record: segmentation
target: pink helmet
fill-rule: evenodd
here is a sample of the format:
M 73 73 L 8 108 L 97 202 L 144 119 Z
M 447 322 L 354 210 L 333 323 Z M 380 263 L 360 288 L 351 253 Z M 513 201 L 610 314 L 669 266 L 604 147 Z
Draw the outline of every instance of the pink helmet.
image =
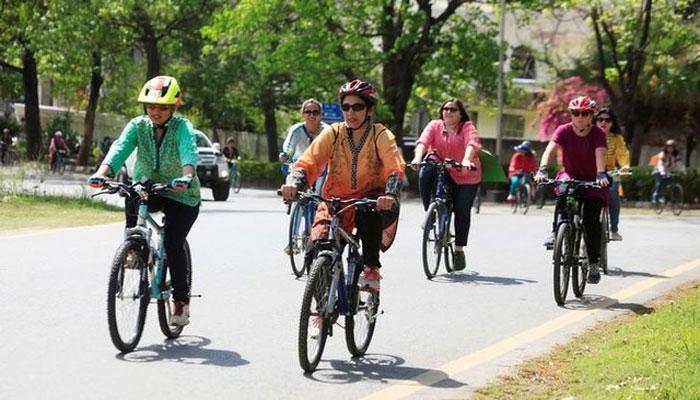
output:
M 348 95 L 356 95 L 361 97 L 371 104 L 372 106 L 376 105 L 378 99 L 378 95 L 377 91 L 373 85 L 367 82 L 364 82 L 358 79 L 356 79 L 342 85 L 339 90 L 338 93 L 340 101 L 342 102 L 343 98 Z
M 588 96 L 579 96 L 569 101 L 568 109 L 571 110 L 588 111 L 592 113 L 595 112 L 596 106 L 596 102 Z

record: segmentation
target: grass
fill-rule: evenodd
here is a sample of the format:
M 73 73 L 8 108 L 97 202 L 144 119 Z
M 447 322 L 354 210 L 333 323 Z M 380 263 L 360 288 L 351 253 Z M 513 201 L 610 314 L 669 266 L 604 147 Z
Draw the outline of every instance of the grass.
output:
M 499 378 L 496 384 L 477 390 L 473 397 L 478 400 L 493 399 L 563 399 L 570 400 L 597 399 L 700 399 L 700 283 L 696 283 L 664 299 L 658 309 L 646 314 L 624 316 L 594 328 L 566 345 L 558 347 L 550 354 L 530 361 L 521 366 L 515 374 Z
M 124 217 L 123 210 L 102 201 L 95 201 L 88 198 L 72 198 L 57 196 L 38 196 L 27 194 L 10 194 L 0 192 L 0 208 L 1 212 L 0 225 L 0 232 L 34 229 L 41 229 L 80 226 L 122 221 Z

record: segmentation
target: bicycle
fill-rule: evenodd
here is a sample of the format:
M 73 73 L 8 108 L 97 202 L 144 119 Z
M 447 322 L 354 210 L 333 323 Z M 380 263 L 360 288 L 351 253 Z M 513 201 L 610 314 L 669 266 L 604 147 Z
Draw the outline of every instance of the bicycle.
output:
M 12 145 L 4 143 L 5 142 L 0 142 L 0 153 L 2 153 L 2 158 L 0 162 L 4 166 L 10 167 L 14 165 L 18 160 L 17 154 L 14 149 Z
M 608 265 L 607 248 L 608 244 L 611 240 L 611 225 L 609 211 L 609 207 L 603 206 L 601 214 L 601 241 L 599 262 L 599 266 L 604 274 L 608 275 Z M 607 172 L 610 177 L 631 175 L 631 172 L 620 169 L 615 169 Z
M 531 182 L 532 180 L 532 175 L 528 173 L 529 174 L 520 174 L 521 178 L 521 182 L 518 186 L 512 203 L 512 211 L 514 214 L 518 212 L 519 208 L 523 215 L 527 214 L 531 202 L 533 201 L 534 193 Z
M 291 203 L 288 204 L 287 214 L 289 215 L 291 211 L 288 240 L 288 244 L 284 251 L 289 255 L 293 273 L 298 278 L 302 277 L 305 272 L 308 276 L 310 269 L 310 264 L 306 261 L 310 255 L 308 253 L 312 250 L 311 235 L 311 227 L 313 223 L 317 204 L 311 196 L 301 196 L 292 208 Z M 310 189 L 305 194 L 312 194 L 314 190 Z
M 138 197 L 138 217 L 136 226 L 126 229 L 126 238 L 116 251 L 110 270 L 107 295 L 107 318 L 111 341 L 122 354 L 134 351 L 142 335 L 148 305 L 153 298 L 157 301 L 158 318 L 161 331 L 167 338 L 171 339 L 179 337 L 184 327 L 170 325 L 172 287 L 170 282 L 169 271 L 164 245 L 164 232 L 165 216 L 159 225 L 148 211 L 149 196 L 158 195 L 170 190 L 170 185 L 137 182 L 131 185 L 107 180 L 103 186 L 103 190 L 92 195 L 93 197 L 105 194 L 119 194 L 124 197 Z M 186 254 L 187 266 L 186 276 L 190 287 L 192 280 L 191 253 L 186 240 L 183 246 Z
M 464 168 L 461 164 L 450 159 L 439 162 L 426 158 L 419 166 L 423 167 L 429 165 L 435 166 L 437 170 L 436 186 L 423 225 L 422 252 L 423 269 L 426 276 L 429 280 L 435 277 L 440 266 L 443 255 L 444 256 L 446 272 L 450 273 L 454 271 L 451 262 L 454 255 L 454 235 L 452 231 L 452 202 L 446 183 L 447 168 Z
M 65 163 L 65 159 L 66 151 L 61 149 L 56 151 L 53 162 L 51 166 L 51 172 L 55 174 L 56 173 L 63 175 L 66 167 Z
M 328 335 L 333 336 L 333 327 L 342 314 L 345 318 L 345 336 L 347 348 L 353 357 L 364 356 L 369 346 L 375 329 L 376 319 L 379 313 L 379 292 L 360 290 L 358 280 L 363 267 L 362 257 L 359 252 L 360 244 L 357 237 L 345 231 L 340 225 L 342 214 L 352 208 L 359 210 L 372 210 L 377 202 L 366 198 L 345 200 L 335 199 L 327 199 L 309 192 L 300 195 L 318 202 L 328 203 L 332 217 L 328 239 L 318 242 L 318 252 L 312 264 L 310 276 L 306 284 L 303 296 L 299 322 L 298 339 L 298 357 L 301 368 L 308 373 L 314 371 L 320 361 Z M 348 249 L 347 262 L 343 263 L 342 256 L 346 245 Z
M 655 200 L 652 200 L 652 205 L 656 213 L 660 215 L 665 208 L 669 207 L 674 215 L 678 216 L 682 213 L 683 207 L 684 191 L 682 186 L 678 180 L 680 176 L 677 174 L 672 173 L 664 177 L 665 183 L 662 189 Z
M 575 194 L 578 189 L 587 188 L 601 188 L 596 182 L 573 180 L 563 180 L 549 179 L 542 183 L 548 185 L 555 184 L 560 186 L 564 190 L 565 202 L 564 208 L 560 213 L 560 217 L 557 223 L 553 255 L 553 290 L 556 303 L 561 306 L 565 303 L 570 277 L 574 295 L 578 298 L 582 297 L 586 286 L 586 280 L 590 263 L 587 256 L 582 213 L 582 204 Z
M 241 188 L 241 175 L 239 170 L 238 169 L 238 162 L 237 160 L 232 162 L 235 164 L 235 168 L 233 165 L 229 168 L 230 174 L 230 185 L 233 190 L 234 193 L 239 193 Z

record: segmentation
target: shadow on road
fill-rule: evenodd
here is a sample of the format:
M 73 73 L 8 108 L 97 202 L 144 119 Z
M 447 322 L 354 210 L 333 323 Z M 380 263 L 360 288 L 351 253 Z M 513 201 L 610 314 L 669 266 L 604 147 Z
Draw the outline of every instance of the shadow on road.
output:
M 116 357 L 122 360 L 132 362 L 141 362 L 168 361 L 196 365 L 209 365 L 227 367 L 235 367 L 249 364 L 249 362 L 241 357 L 238 353 L 232 351 L 204 348 L 211 343 L 210 339 L 199 336 L 181 336 L 180 338 L 169 340 L 165 340 L 161 345 L 152 345 L 138 348 L 134 352 L 123 355 L 119 353 Z
M 609 309 L 607 310 L 624 310 L 631 311 L 638 315 L 650 314 L 656 310 L 637 303 L 619 303 L 616 299 L 605 296 L 597 295 L 585 295 L 581 298 L 576 300 L 569 301 L 562 307 L 567 309 L 574 310 Z
M 518 278 L 480 275 L 478 272 L 465 270 L 465 271 L 455 273 L 438 275 L 431 281 L 439 283 L 459 283 L 481 285 L 521 285 L 527 283 L 536 283 L 537 281 L 533 280 Z
M 399 357 L 385 354 L 368 354 L 363 357 L 346 360 L 330 360 L 331 369 L 319 369 L 312 374 L 304 374 L 309 379 L 323 383 L 338 384 L 346 384 L 366 380 L 370 380 L 389 383 L 396 380 L 414 380 L 418 375 L 434 383 L 430 387 L 447 388 L 459 388 L 467 385 L 453 379 L 442 371 L 404 366 L 405 360 Z M 416 381 L 416 385 L 423 383 Z
M 608 269 L 609 275 L 614 276 L 624 277 L 635 276 L 649 277 L 662 278 L 668 279 L 668 277 L 663 275 L 659 275 L 651 273 L 646 272 L 626 271 L 618 267 L 609 267 Z

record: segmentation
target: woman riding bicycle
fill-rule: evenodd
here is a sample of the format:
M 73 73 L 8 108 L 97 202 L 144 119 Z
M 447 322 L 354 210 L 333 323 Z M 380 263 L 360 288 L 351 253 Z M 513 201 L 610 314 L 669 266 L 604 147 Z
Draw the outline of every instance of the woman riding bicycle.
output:
M 56 155 L 59 151 L 63 151 L 66 155 L 68 152 L 68 147 L 66 142 L 61 131 L 56 131 L 51 139 L 48 150 L 49 165 L 49 169 L 52 169 L 56 161 Z
M 598 264 L 600 255 L 601 233 L 600 215 L 603 206 L 608 200 L 608 189 L 603 187 L 609 186 L 608 177 L 605 172 L 605 163 L 607 151 L 605 133 L 598 127 L 594 125 L 592 121 L 595 110 L 595 103 L 589 96 L 579 96 L 570 101 L 568 108 L 572 118 L 572 122 L 561 125 L 556 129 L 542 156 L 539 169 L 535 177 L 536 182 L 545 181 L 548 177 L 548 171 L 547 167 L 551 154 L 555 151 L 560 151 L 563 162 L 563 169 L 557 173 L 557 180 L 566 180 L 571 179 L 587 181 L 594 181 L 603 188 L 595 189 L 582 189 L 576 193 L 583 204 L 583 222 L 587 254 L 590 262 L 588 282 L 596 285 L 600 279 Z M 558 191 L 551 236 L 544 243 L 548 248 L 552 246 L 560 212 L 564 210 L 566 198 L 563 191 Z
M 596 125 L 606 133 L 607 143 L 606 170 L 610 171 L 618 167 L 623 171 L 629 171 L 630 167 L 630 155 L 616 116 L 609 108 L 601 108 L 596 114 L 595 119 Z M 609 206 L 610 218 L 610 240 L 617 241 L 623 240 L 618 231 L 620 210 L 620 177 L 614 177 L 610 186 L 610 202 Z
M 680 158 L 675 139 L 670 139 L 665 142 L 663 150 L 657 154 L 657 161 L 653 173 L 656 180 L 652 196 L 652 202 L 655 203 L 660 201 L 659 197 L 667 183 L 671 180 L 671 173 L 675 170 L 682 170 L 684 166 L 680 161 Z
M 450 159 L 461 162 L 463 168 L 449 168 L 446 182 L 449 186 L 453 204 L 455 233 L 455 242 L 454 265 L 455 270 L 462 270 L 466 268 L 466 260 L 464 248 L 467 244 L 470 225 L 471 208 L 481 180 L 481 170 L 477 152 L 481 149 L 480 140 L 476 129 L 469 117 L 462 102 L 457 99 L 453 98 L 444 101 L 439 110 L 440 119 L 430 121 L 417 141 L 411 166 L 415 169 L 422 160 L 426 150 L 439 161 Z M 436 181 L 436 168 L 431 165 L 426 165 L 419 171 L 419 192 L 426 212 L 430 204 Z
M 172 114 L 184 100 L 177 79 L 167 76 L 158 76 L 148 81 L 143 87 L 137 101 L 144 104 L 145 115 L 134 118 L 126 126 L 119 137 L 112 145 L 104 161 L 95 174 L 87 180 L 92 187 L 101 187 L 108 176 L 113 176 L 121 167 L 132 152 L 138 148 L 134 171 L 134 182 L 146 178 L 155 183 L 170 183 L 173 189 L 160 196 L 148 199 L 150 211 L 163 211 L 166 217 L 164 242 L 172 280 L 174 304 L 171 324 L 183 326 L 189 323 L 189 283 L 187 279 L 187 256 L 184 249 L 185 239 L 198 216 L 200 204 L 200 184 L 195 172 L 197 161 L 197 150 L 193 128 L 189 120 Z M 135 226 L 137 221 L 136 199 L 125 198 L 126 228 Z
M 507 197 L 507 201 L 514 201 L 516 192 L 520 185 L 527 182 L 531 175 L 534 175 L 537 170 L 537 161 L 535 156 L 528 141 L 523 141 L 521 144 L 513 148 L 515 152 L 512 156 L 509 164 L 508 173 L 508 177 L 510 182 L 509 193 Z
M 324 198 L 334 197 L 344 199 L 368 197 L 377 199 L 377 211 L 388 211 L 397 205 L 405 164 L 400 154 L 393 134 L 381 124 L 372 122 L 372 118 L 378 98 L 377 90 L 369 83 L 356 79 L 341 86 L 339 96 L 345 122 L 326 127 L 297 161 L 291 174 L 291 182 L 281 186 L 282 194 L 287 201 L 296 199 L 298 190 L 303 190 L 318 178 L 327 166 L 328 171 L 321 193 Z M 386 250 L 394 238 L 383 238 L 384 225 L 394 226 L 398 215 L 393 215 L 392 221 L 386 221 L 382 215 L 372 212 L 357 211 L 343 213 L 343 228 L 349 231 L 356 225 L 362 243 L 364 268 L 359 280 L 359 287 L 379 292 L 381 277 L 378 270 L 381 266 L 379 259 L 380 249 Z M 315 241 L 328 237 L 330 218 L 328 206 L 321 202 L 315 215 L 311 239 Z

